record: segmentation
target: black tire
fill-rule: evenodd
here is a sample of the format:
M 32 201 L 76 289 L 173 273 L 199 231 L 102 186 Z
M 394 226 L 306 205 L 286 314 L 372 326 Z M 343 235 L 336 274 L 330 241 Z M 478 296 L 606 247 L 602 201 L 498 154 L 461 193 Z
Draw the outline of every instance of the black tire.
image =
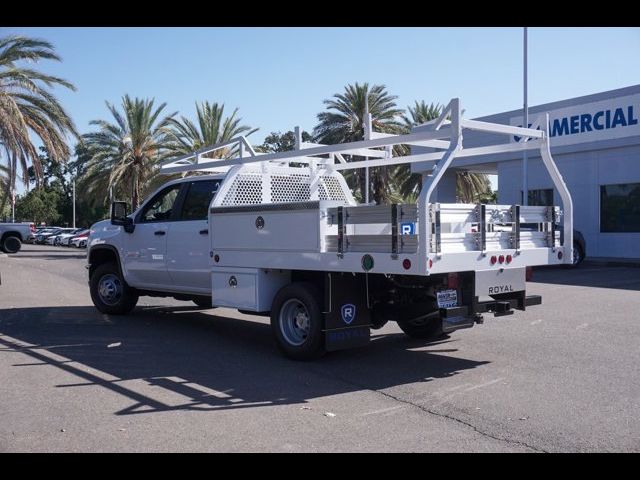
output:
M 122 277 L 116 264 L 112 263 L 105 263 L 97 267 L 91 276 L 90 281 L 90 292 L 93 303 L 100 312 L 108 314 L 119 315 L 123 315 L 131 312 L 136 306 L 139 296 L 136 290 L 128 286 Z
M 21 248 L 22 243 L 19 237 L 12 235 L 7 235 L 2 241 L 0 248 L 4 253 L 11 254 L 17 253 Z
M 585 256 L 582 248 L 578 243 L 574 242 L 573 249 L 574 249 L 574 253 L 571 266 L 576 267 L 583 261 Z
M 203 308 L 213 308 L 212 305 L 212 301 L 211 297 L 198 297 L 191 300 L 195 303 L 198 307 L 205 309 Z
M 415 311 L 411 313 L 410 319 L 406 320 L 397 320 L 399 326 L 405 334 L 412 338 L 421 339 L 436 339 L 446 336 L 442 329 L 442 320 L 440 316 L 435 299 L 427 308 L 420 311 Z
M 271 311 L 271 326 L 278 347 L 286 357 L 296 360 L 308 360 L 318 358 L 325 354 L 324 335 L 322 331 L 324 317 L 322 311 L 322 298 L 317 289 L 312 283 L 301 282 L 285 286 L 276 294 Z M 301 328 L 299 321 L 305 322 Z M 291 316 L 297 312 L 295 319 Z

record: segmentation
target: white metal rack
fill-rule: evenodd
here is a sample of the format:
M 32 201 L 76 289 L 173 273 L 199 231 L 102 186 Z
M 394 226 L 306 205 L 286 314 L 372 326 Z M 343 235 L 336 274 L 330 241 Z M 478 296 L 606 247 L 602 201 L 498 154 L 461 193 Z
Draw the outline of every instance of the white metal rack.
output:
M 302 142 L 300 129 L 296 127 L 296 150 L 266 154 L 256 153 L 245 137 L 241 136 L 224 143 L 207 147 L 168 162 L 161 167 L 161 173 L 187 172 L 195 170 L 226 173 L 226 180 L 212 203 L 212 212 L 239 212 L 239 206 L 254 206 L 251 211 L 259 211 L 266 204 L 277 204 L 290 211 L 301 202 L 313 202 L 319 213 L 300 217 L 319 222 L 317 245 L 296 261 L 289 256 L 296 252 L 283 252 L 275 259 L 266 254 L 264 268 L 273 267 L 274 262 L 288 268 L 302 268 L 353 271 L 359 271 L 362 253 L 387 254 L 378 271 L 421 274 L 437 272 L 478 269 L 487 253 L 507 250 L 518 256 L 526 251 L 527 257 L 514 262 L 514 266 L 570 262 L 572 257 L 573 231 L 571 196 L 551 156 L 549 142 L 549 117 L 544 115 L 539 129 L 517 127 L 462 118 L 459 99 L 453 98 L 439 118 L 426 124 L 427 128 L 418 132 L 396 135 L 373 132 L 370 114 L 366 121 L 363 141 L 329 145 Z M 526 207 L 518 205 L 442 204 L 430 202 L 434 189 L 455 158 L 526 150 L 537 149 L 562 200 L 564 223 L 564 245 L 558 245 L 556 229 L 561 213 L 558 207 Z M 405 164 L 430 161 L 430 171 L 423 172 L 423 184 L 416 206 L 357 205 L 340 172 L 349 169 Z M 465 129 L 522 137 L 520 142 L 463 149 L 463 133 Z M 393 145 L 429 146 L 436 152 L 393 157 Z M 228 146 L 238 150 L 238 157 L 230 159 L 212 159 L 205 156 Z M 411 235 L 398 235 L 398 221 L 416 221 L 416 231 Z M 229 257 L 237 259 L 226 265 L 245 266 L 235 247 L 228 247 Z M 399 255 L 411 259 L 413 267 L 404 272 L 397 261 Z M 536 223 L 540 227 L 534 231 L 520 229 L 522 223 Z M 367 158 L 347 163 L 344 154 Z M 260 251 L 260 246 L 249 242 L 245 248 Z M 213 243 L 212 248 L 220 248 L 222 244 Z

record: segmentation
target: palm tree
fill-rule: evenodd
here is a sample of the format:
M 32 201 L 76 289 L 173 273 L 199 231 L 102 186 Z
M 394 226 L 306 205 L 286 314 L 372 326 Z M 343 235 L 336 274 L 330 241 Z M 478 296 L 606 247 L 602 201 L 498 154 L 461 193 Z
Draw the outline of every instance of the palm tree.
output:
M 160 161 L 164 159 L 169 152 L 171 138 L 167 129 L 170 120 L 177 112 L 159 119 L 167 103 L 154 107 L 154 99 L 131 98 L 126 94 L 122 100 L 122 112 L 107 101 L 107 107 L 116 123 L 111 123 L 105 120 L 93 120 L 89 124 L 98 126 L 100 130 L 83 135 L 86 150 L 87 166 L 86 172 L 82 179 L 82 188 L 89 197 L 107 198 L 109 188 L 114 187 L 116 193 L 130 198 L 134 211 L 138 206 L 142 195 L 147 193 L 152 179 L 158 174 Z
M 409 116 L 403 115 L 403 120 L 405 133 L 409 133 L 415 127 L 437 118 L 442 114 L 443 106 L 431 103 L 427 105 L 423 99 L 421 102 L 415 101 L 414 107 L 408 106 Z M 422 184 L 422 179 L 420 174 L 411 173 L 411 166 L 406 164 L 400 166 L 395 172 L 394 181 L 398 186 L 399 193 L 405 201 L 416 201 Z
M 7 167 L 10 171 L 11 188 L 15 189 L 16 171 L 19 165 L 22 171 L 22 181 L 28 185 L 27 169 L 29 161 L 33 166 L 38 186 L 42 176 L 42 168 L 32 138 L 38 138 L 55 161 L 66 161 L 70 153 L 66 140 L 68 134 L 78 137 L 76 129 L 70 117 L 47 87 L 61 86 L 75 92 L 75 87 L 68 81 L 19 64 L 24 61 L 35 63 L 42 60 L 62 60 L 54 51 L 54 47 L 47 41 L 19 36 L 0 37 L 0 142 L 1 150 L 6 155 Z
M 11 197 L 12 190 L 11 187 L 11 173 L 8 167 L 0 164 L 0 212 L 4 212 L 7 202 Z
M 458 171 L 456 174 L 456 195 L 459 201 L 466 203 L 473 203 L 478 201 L 482 198 L 491 193 L 490 182 L 487 174 L 476 173 L 465 171 Z M 410 117 L 403 116 L 404 125 L 407 132 L 411 131 L 412 128 L 438 118 L 441 114 L 444 107 L 439 104 L 426 104 L 423 100 L 419 102 L 415 101 L 414 107 L 408 107 Z M 394 180 L 399 186 L 399 192 L 405 199 L 413 201 L 417 199 L 422 183 L 421 175 L 417 174 L 412 174 L 409 166 L 404 165 L 397 170 Z
M 459 202 L 466 203 L 475 203 L 487 198 L 491 192 L 490 179 L 489 181 L 488 175 L 480 173 L 474 173 L 466 171 L 458 171 L 456 175 L 456 194 Z
M 170 126 L 169 135 L 173 141 L 172 150 L 175 154 L 187 154 L 206 146 L 222 143 L 243 134 L 247 137 L 259 129 L 245 125 L 241 125 L 242 120 L 238 115 L 238 108 L 234 110 L 230 116 L 224 118 L 224 104 L 220 105 L 216 103 L 211 104 L 207 101 L 196 104 L 197 125 L 182 115 L 179 120 L 172 118 L 167 122 Z M 209 158 L 229 158 L 234 156 L 239 152 L 234 148 L 227 148 L 208 154 Z
M 368 83 L 361 84 L 347 85 L 344 93 L 334 95 L 332 99 L 323 100 L 328 110 L 317 114 L 318 123 L 313 131 L 314 138 L 320 143 L 332 144 L 357 141 L 364 139 L 364 125 L 366 105 L 372 117 L 372 127 L 375 131 L 385 133 L 401 133 L 402 125 L 397 119 L 404 111 L 397 108 L 395 101 L 397 97 L 389 94 L 384 85 L 374 85 L 370 88 Z M 372 187 L 372 197 L 377 203 L 394 199 L 394 191 L 391 181 L 393 169 L 388 167 L 376 167 L 370 169 L 370 180 Z M 352 170 L 346 177 L 352 188 L 358 187 L 360 199 L 364 197 L 365 185 L 365 176 L 363 171 Z
M 422 99 L 420 102 L 416 101 L 413 107 L 409 106 L 407 108 L 411 117 L 410 119 L 405 115 L 403 115 L 403 120 L 407 133 L 414 127 L 438 118 L 442 113 L 444 107 L 436 102 L 436 104 L 432 103 L 428 104 Z

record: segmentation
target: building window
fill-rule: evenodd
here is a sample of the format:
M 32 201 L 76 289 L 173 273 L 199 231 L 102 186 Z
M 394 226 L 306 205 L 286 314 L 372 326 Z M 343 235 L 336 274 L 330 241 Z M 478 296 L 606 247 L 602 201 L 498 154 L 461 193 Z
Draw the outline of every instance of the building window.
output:
M 640 232 L 640 183 L 631 183 L 627 184 L 605 185 L 600 186 L 600 231 L 604 233 L 607 232 L 618 232 L 622 233 L 635 232 Z
M 528 190 L 528 206 L 553 206 L 553 189 L 539 189 L 535 190 Z M 523 196 L 521 190 L 521 203 L 523 203 Z

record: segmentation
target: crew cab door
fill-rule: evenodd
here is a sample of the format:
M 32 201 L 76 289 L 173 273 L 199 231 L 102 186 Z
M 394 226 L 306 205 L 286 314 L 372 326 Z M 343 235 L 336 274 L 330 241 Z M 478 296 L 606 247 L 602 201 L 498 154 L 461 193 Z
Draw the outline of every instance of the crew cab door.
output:
M 135 228 L 131 234 L 126 235 L 124 245 L 124 263 L 127 282 L 134 287 L 155 288 L 166 289 L 171 283 L 167 268 L 166 258 L 167 248 L 167 239 L 169 232 L 169 226 L 173 221 L 176 214 L 174 209 L 183 184 L 179 183 L 164 188 L 148 201 L 136 215 L 134 220 Z
M 208 216 L 208 208 L 219 187 L 221 180 L 217 179 L 194 180 L 185 184 L 184 198 L 180 205 L 178 217 L 171 225 L 169 235 L 167 239 L 167 266 L 173 285 L 182 291 L 211 295 L 211 280 L 210 276 L 211 268 Z

